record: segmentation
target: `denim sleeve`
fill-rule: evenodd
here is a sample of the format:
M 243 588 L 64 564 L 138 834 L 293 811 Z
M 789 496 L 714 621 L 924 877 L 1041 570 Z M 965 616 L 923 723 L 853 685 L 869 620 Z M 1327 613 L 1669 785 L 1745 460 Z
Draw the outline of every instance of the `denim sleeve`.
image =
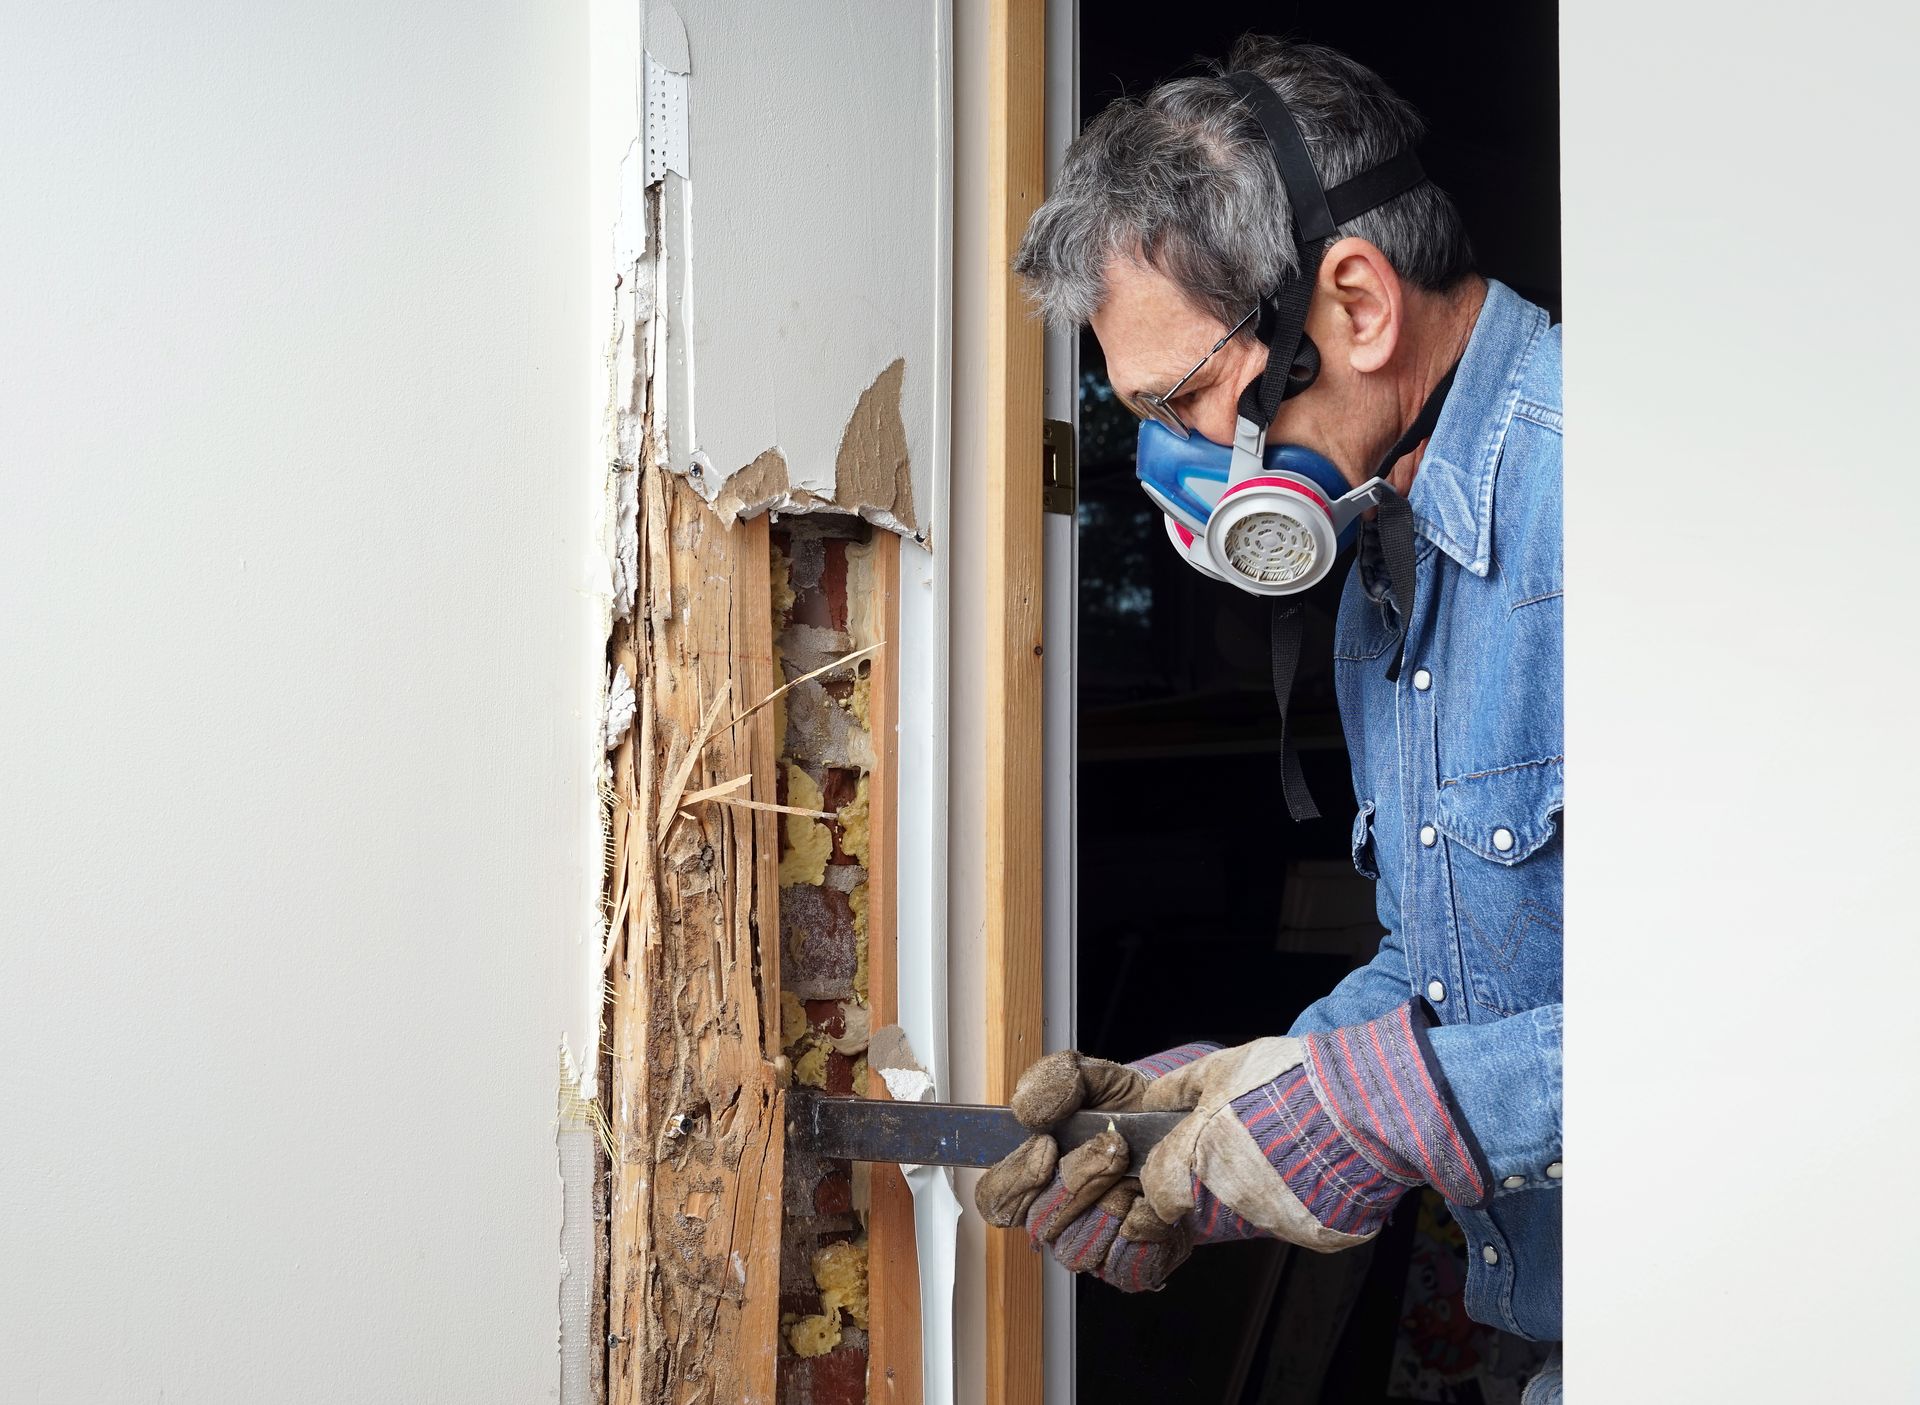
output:
M 1367 1023 L 1405 1003 L 1414 995 L 1405 952 L 1398 930 L 1397 911 L 1388 884 L 1376 883 L 1376 903 L 1379 919 L 1388 931 L 1371 961 L 1346 975 L 1330 993 L 1303 1011 L 1288 1033 L 1296 1037 Z
M 1486 1023 L 1433 1027 L 1427 1034 L 1431 1051 L 1451 1090 L 1458 1111 L 1478 1143 L 1494 1178 L 1495 1195 L 1523 1189 L 1557 1186 L 1562 1149 L 1562 1004 L 1555 1003 Z

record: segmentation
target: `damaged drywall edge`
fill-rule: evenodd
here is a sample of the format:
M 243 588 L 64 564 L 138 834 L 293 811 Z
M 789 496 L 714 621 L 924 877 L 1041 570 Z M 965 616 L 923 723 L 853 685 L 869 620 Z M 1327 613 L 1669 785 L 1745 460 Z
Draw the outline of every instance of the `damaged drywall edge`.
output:
M 792 516 L 821 511 L 852 514 L 924 546 L 929 545 L 928 533 L 920 527 L 914 501 L 909 448 L 902 410 L 907 365 L 904 357 L 896 357 L 874 376 L 857 400 L 841 431 L 831 484 L 823 490 L 793 480 L 791 468 L 781 447 L 774 445 L 728 476 L 708 500 L 730 524 L 767 511 Z M 707 478 L 714 471 L 703 455 L 697 456 Z
M 849 513 L 925 547 L 931 543 L 922 509 L 916 505 L 901 400 L 907 358 L 897 355 L 879 370 L 848 412 L 832 465 L 793 464 L 781 444 L 772 444 L 744 463 L 717 464 L 699 435 L 698 372 L 694 340 L 696 277 L 690 146 L 691 61 L 684 21 L 669 3 L 648 6 L 643 72 L 643 179 L 636 179 L 634 157 L 623 170 L 623 213 L 616 235 L 617 254 L 636 268 L 645 255 L 645 217 L 626 213 L 644 206 L 644 189 L 659 187 L 663 203 L 662 248 L 655 256 L 669 268 L 664 284 L 664 323 L 655 388 L 665 398 L 668 447 L 661 460 L 668 471 L 680 476 L 730 524 L 767 512 L 792 515 L 823 511 Z M 616 619 L 628 600 L 616 590 Z M 630 463 L 624 443 L 618 462 Z
M 601 485 L 590 541 L 588 608 L 597 611 L 594 654 L 583 662 L 600 686 L 579 721 L 598 733 L 590 791 L 593 827 L 583 846 L 580 881 L 591 890 L 590 919 L 574 939 L 579 957 L 577 1027 L 562 1032 L 559 1054 L 559 1109 L 556 1121 L 556 1171 L 562 1186 L 558 1247 L 556 1343 L 559 1405 L 602 1405 L 606 1396 L 606 1180 L 599 1172 L 608 1147 L 599 1076 L 606 1004 L 603 969 L 608 927 L 606 878 L 613 848 L 609 751 L 633 725 L 633 679 L 608 666 L 607 645 L 617 621 L 631 615 L 639 582 L 638 527 L 642 367 L 639 331 L 653 316 L 643 136 L 639 120 L 644 16 L 633 0 L 589 0 L 588 160 L 591 227 L 608 233 L 589 248 L 591 289 L 582 340 L 591 379 L 603 392 L 584 401 L 593 458 L 581 467 Z

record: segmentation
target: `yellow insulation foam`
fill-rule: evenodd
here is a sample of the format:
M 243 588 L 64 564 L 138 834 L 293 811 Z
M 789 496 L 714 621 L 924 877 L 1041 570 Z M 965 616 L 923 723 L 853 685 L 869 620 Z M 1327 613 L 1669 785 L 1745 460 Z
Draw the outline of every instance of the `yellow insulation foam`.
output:
M 816 1251 L 812 1260 L 813 1276 L 822 1293 L 823 1310 L 830 1316 L 843 1309 L 854 1326 L 864 1329 L 868 1327 L 868 1253 L 865 1241 L 831 1243 Z
M 810 1358 L 824 1355 L 840 1344 L 842 1337 L 838 1311 L 823 1315 L 810 1315 L 797 1318 L 785 1326 L 788 1342 L 797 1356 Z
M 819 886 L 824 882 L 826 865 L 832 854 L 832 834 L 824 822 L 801 816 L 782 815 L 783 843 L 778 883 L 783 887 L 800 885 Z M 796 808 L 818 810 L 823 808 L 824 797 L 819 787 L 803 769 L 792 762 L 783 760 L 787 784 L 787 803 Z
M 864 866 L 869 862 L 868 851 L 870 836 L 869 777 L 863 773 L 858 780 L 855 798 L 838 811 L 842 832 L 842 846 L 845 853 Z
M 792 1066 L 795 1081 L 814 1087 L 824 1089 L 826 1085 L 829 1049 L 826 1045 L 810 1039 L 804 1051 L 794 1058 Z
M 805 1036 L 808 1030 L 808 1017 L 804 1006 L 797 996 L 787 990 L 780 993 L 781 1019 L 781 1045 L 783 1049 L 791 1051 Z
M 848 894 L 849 905 L 852 911 L 856 954 L 856 968 L 854 976 L 855 995 L 863 1005 L 869 1002 L 869 963 L 868 922 L 869 891 L 867 883 L 863 882 L 854 887 Z

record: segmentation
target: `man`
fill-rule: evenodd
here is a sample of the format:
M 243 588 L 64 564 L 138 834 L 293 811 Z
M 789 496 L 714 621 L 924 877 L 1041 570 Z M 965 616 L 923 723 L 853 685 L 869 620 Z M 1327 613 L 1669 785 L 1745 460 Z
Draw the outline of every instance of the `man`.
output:
M 990 1223 L 1023 1227 L 1062 1263 L 1130 1290 L 1157 1287 L 1197 1244 L 1266 1234 L 1329 1252 L 1371 1239 L 1409 1188 L 1431 1184 L 1452 1208 L 1469 1244 L 1468 1311 L 1478 1320 L 1543 1341 L 1560 1337 L 1562 664 L 1560 334 L 1543 311 L 1476 273 L 1458 212 L 1410 156 L 1422 131 L 1417 115 L 1370 71 L 1327 48 L 1250 38 L 1219 73 L 1174 81 L 1108 108 L 1074 143 L 1055 192 L 1033 217 L 1015 268 L 1055 324 L 1092 324 L 1118 397 L 1202 454 L 1236 445 L 1234 484 L 1256 473 L 1266 445 L 1325 459 L 1369 512 L 1338 614 L 1335 670 L 1357 797 L 1352 859 L 1375 884 L 1385 937 L 1376 956 L 1303 1014 L 1290 1033 L 1234 1049 L 1198 1044 L 1123 1066 L 1064 1050 L 1024 1074 L 1012 1105 L 1038 1131 L 1076 1109 L 1194 1110 L 1130 1179 L 1127 1148 L 1112 1132 L 1064 1156 L 1044 1134 L 986 1173 L 976 1199 Z M 1198 518 L 1175 533 L 1203 568 L 1233 578 Z M 1312 240 L 1296 206 L 1324 192 L 1330 225 Z M 1558 1399 L 1558 1370 L 1530 1386 L 1528 1400 Z M 1287 336 L 1287 288 L 1303 312 Z

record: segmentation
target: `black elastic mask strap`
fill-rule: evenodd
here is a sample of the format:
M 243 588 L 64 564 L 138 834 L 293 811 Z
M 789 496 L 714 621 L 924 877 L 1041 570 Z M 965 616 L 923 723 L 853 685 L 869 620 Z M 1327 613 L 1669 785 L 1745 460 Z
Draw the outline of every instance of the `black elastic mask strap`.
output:
M 1271 423 L 1282 402 L 1309 387 L 1317 377 L 1320 361 L 1316 347 L 1304 332 L 1304 322 L 1316 283 L 1318 269 L 1329 243 L 1323 239 L 1299 250 L 1303 268 L 1311 268 L 1307 276 L 1289 279 L 1263 302 L 1259 336 L 1269 349 L 1265 369 L 1242 391 L 1237 408 L 1238 414 L 1263 428 Z
M 1318 818 L 1320 814 L 1308 788 L 1298 754 L 1289 705 L 1305 629 L 1299 597 L 1274 597 L 1271 616 L 1271 676 L 1281 722 L 1281 791 L 1291 817 L 1295 822 Z M 1399 681 L 1412 614 L 1416 576 L 1416 545 L 1411 504 L 1398 493 L 1389 492 L 1379 503 L 1374 525 L 1400 626 L 1399 639 L 1386 673 L 1387 680 Z M 1398 461 L 1431 436 L 1438 423 L 1457 371 L 1457 363 L 1431 392 L 1413 423 L 1384 457 L 1374 476 L 1384 480 Z
M 1237 412 L 1265 432 L 1283 402 L 1314 384 L 1321 358 L 1303 329 L 1321 265 L 1342 224 L 1402 194 L 1426 179 L 1418 159 L 1408 150 L 1329 190 L 1323 188 L 1292 114 L 1264 78 L 1242 70 L 1225 79 L 1245 103 L 1267 140 L 1295 222 L 1296 271 L 1263 299 L 1255 335 L 1268 347 L 1267 367 L 1241 394 Z M 1289 812 L 1296 821 L 1320 815 L 1305 781 L 1287 714 L 1305 626 L 1298 598 L 1278 597 L 1273 602 L 1271 648 L 1272 680 L 1281 718 L 1282 789 Z M 1403 573 L 1395 549 L 1387 551 L 1397 597 L 1409 611 L 1413 588 L 1411 510 L 1397 495 L 1390 495 L 1380 512 L 1381 523 L 1396 522 L 1395 540 L 1406 545 Z M 1452 377 L 1450 372 L 1410 431 L 1412 445 L 1429 435 Z M 1407 451 L 1398 447 L 1379 476 Z M 1397 655 L 1390 676 L 1398 677 Z
M 1376 528 L 1388 580 L 1400 624 L 1399 639 L 1384 677 L 1397 683 L 1403 665 L 1406 642 L 1410 631 L 1416 579 L 1416 549 L 1412 510 L 1407 498 L 1393 491 L 1381 500 L 1376 514 Z M 1436 428 L 1459 366 L 1457 362 L 1432 390 L 1412 424 L 1387 453 L 1376 471 L 1375 477 L 1385 481 L 1396 463 L 1430 437 Z
M 1282 793 L 1291 818 L 1296 822 L 1319 818 L 1320 814 L 1306 782 L 1289 716 L 1290 698 L 1299 659 L 1305 624 L 1299 597 L 1278 596 L 1273 599 L 1271 617 L 1271 674 L 1273 688 L 1280 713 L 1281 773 Z
M 1264 299 L 1257 334 L 1269 351 L 1266 370 L 1241 393 L 1237 413 L 1265 429 L 1284 400 L 1312 386 L 1320 365 L 1317 349 L 1303 330 L 1322 259 L 1338 233 L 1339 225 L 1393 199 L 1426 179 L 1415 153 L 1406 150 L 1330 190 L 1323 188 L 1293 115 L 1265 79 L 1254 73 L 1241 71 L 1226 75 L 1226 81 L 1245 103 L 1265 137 L 1294 215 L 1297 271 Z

